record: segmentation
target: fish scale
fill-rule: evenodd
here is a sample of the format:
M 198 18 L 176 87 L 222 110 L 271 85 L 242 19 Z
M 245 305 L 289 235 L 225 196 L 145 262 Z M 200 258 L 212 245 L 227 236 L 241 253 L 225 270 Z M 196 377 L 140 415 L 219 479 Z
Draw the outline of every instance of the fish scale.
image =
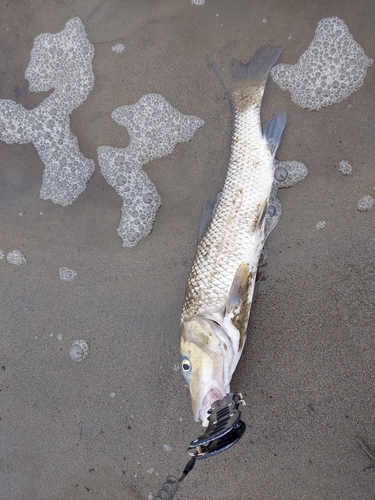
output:
M 188 281 L 187 290 L 181 318 L 181 322 L 199 314 L 217 311 L 224 307 L 237 269 L 242 262 L 248 262 L 251 271 L 256 268 L 264 241 L 264 231 L 262 242 L 256 237 L 254 224 L 261 208 L 268 197 L 273 183 L 273 160 L 268 144 L 262 133 L 260 119 L 260 104 L 264 89 L 263 85 L 262 92 L 256 93 L 258 101 L 244 111 L 235 111 L 234 130 L 230 162 L 222 193 L 214 215 L 199 245 Z

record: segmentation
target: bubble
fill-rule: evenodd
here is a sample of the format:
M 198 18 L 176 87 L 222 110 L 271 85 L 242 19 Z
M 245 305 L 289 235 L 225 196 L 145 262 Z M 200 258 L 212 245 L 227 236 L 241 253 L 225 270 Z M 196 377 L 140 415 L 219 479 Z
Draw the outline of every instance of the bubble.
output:
M 275 170 L 274 172 L 274 176 L 277 181 L 280 182 L 285 181 L 288 175 L 288 174 L 287 170 L 283 167 L 282 166 L 278 166 Z
M 124 165 L 125 159 L 125 157 L 123 156 L 118 156 L 116 157 L 114 162 L 116 166 Z
M 5 255 L 4 251 L 2 250 L 0 250 L 0 260 L 4 259 Z
M 69 351 L 70 358 L 77 362 L 84 360 L 87 356 L 89 352 L 89 348 L 87 343 L 83 340 L 78 340 L 74 341 Z
M 64 167 L 67 163 L 67 162 L 66 158 L 61 158 L 59 162 L 60 166 Z
M 121 175 L 117 176 L 116 180 L 116 184 L 119 186 L 121 186 L 125 184 L 126 182 L 126 177 L 124 175 Z
M 319 230 L 320 230 L 326 227 L 326 221 L 322 220 L 323 221 L 319 221 L 316 225 L 316 229 Z
M 272 217 L 276 214 L 276 209 L 274 205 L 269 205 L 267 211 L 267 216 Z
M 152 193 L 146 193 L 143 197 L 143 201 L 148 204 L 152 202 L 153 198 L 153 197 Z

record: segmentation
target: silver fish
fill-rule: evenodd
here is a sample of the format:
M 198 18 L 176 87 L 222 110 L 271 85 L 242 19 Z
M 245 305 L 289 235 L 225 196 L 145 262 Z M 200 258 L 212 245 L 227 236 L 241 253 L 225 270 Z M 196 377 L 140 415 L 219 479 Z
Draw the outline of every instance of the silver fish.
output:
M 281 53 L 281 47 L 264 46 L 258 50 L 247 64 L 238 62 L 230 91 L 234 117 L 234 128 L 230 161 L 224 186 L 213 215 L 200 241 L 188 281 L 181 319 L 180 366 L 191 396 L 194 421 L 202 421 L 202 426 L 208 426 L 207 411 L 213 402 L 225 396 L 230 390 L 230 382 L 244 347 L 259 259 L 266 237 L 277 221 L 270 215 L 271 227 L 264 229 L 274 177 L 274 157 L 280 142 L 286 119 L 286 112 L 280 112 L 267 124 L 263 135 L 260 118 L 260 107 L 269 72 Z

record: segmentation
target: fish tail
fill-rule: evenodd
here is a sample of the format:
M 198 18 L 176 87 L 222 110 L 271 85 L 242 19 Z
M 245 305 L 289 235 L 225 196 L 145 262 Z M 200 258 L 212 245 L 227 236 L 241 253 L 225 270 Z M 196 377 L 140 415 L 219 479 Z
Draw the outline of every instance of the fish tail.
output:
M 253 56 L 246 64 L 239 61 L 234 61 L 232 68 L 233 82 L 230 91 L 234 107 L 240 111 L 244 111 L 249 107 L 255 105 L 260 105 L 263 95 L 265 86 L 270 72 L 280 55 L 283 47 L 276 47 L 267 45 L 258 49 Z

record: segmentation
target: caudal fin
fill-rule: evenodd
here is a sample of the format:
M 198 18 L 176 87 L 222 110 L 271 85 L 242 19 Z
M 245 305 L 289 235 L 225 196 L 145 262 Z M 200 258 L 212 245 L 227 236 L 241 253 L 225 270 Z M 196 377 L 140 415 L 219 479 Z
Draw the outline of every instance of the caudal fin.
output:
M 275 47 L 267 45 L 262 47 L 257 50 L 252 58 L 246 63 L 235 61 L 233 65 L 233 84 L 230 91 L 234 107 L 240 111 L 243 111 L 253 105 L 260 105 L 263 95 L 265 86 L 270 72 L 273 66 L 281 54 L 282 47 Z
M 234 59 L 228 68 L 228 54 L 222 53 L 215 55 L 212 60 L 207 56 L 208 63 L 219 78 L 222 84 L 228 93 L 233 107 L 241 111 L 246 109 L 252 104 L 260 104 L 268 77 L 271 70 L 282 52 L 282 47 L 266 45 L 259 48 L 247 63 L 243 63 Z
M 238 61 L 234 63 L 233 70 L 234 68 L 233 75 L 238 80 L 247 80 L 259 85 L 265 85 L 271 70 L 281 53 L 283 47 L 276 47 L 268 45 L 259 48 L 251 59 L 246 64 Z

